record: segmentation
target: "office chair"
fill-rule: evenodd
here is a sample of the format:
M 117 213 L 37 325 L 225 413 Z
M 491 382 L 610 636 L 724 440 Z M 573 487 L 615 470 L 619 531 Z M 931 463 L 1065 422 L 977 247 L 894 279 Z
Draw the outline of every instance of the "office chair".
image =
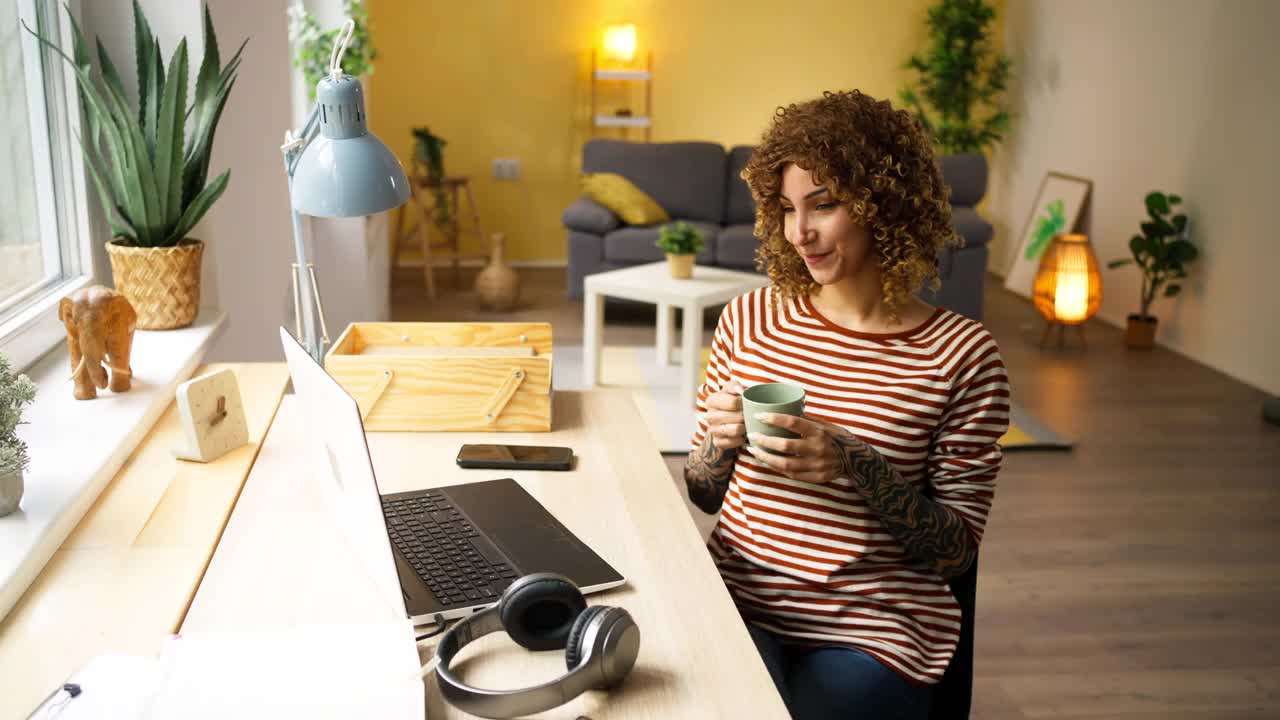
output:
M 949 585 L 961 609 L 961 623 L 960 634 L 956 650 L 940 682 L 934 687 L 930 709 L 929 720 L 968 720 L 971 707 L 973 676 L 973 646 L 976 600 L 976 585 L 979 557 L 975 557 L 972 565 L 966 572 L 950 580 Z M 932 485 L 925 483 L 924 494 L 932 500 L 934 496 Z
M 934 687 L 929 716 L 930 720 L 965 720 L 969 719 L 972 695 L 974 618 L 976 603 L 976 585 L 978 564 L 976 556 L 973 564 L 965 573 L 952 579 L 949 585 L 961 609 L 961 624 L 959 641 L 954 655 L 941 681 Z

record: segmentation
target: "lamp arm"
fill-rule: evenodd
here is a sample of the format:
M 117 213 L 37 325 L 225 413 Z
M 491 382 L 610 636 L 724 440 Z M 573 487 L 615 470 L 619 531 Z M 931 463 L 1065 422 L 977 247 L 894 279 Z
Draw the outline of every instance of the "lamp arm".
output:
M 291 208 L 291 216 L 294 239 L 295 262 L 292 269 L 295 323 L 295 335 L 316 361 L 322 363 L 324 347 L 329 341 L 318 289 L 306 250 L 302 217 L 298 211 Z M 319 131 L 319 106 L 315 105 L 312 109 L 300 134 L 295 137 L 291 130 L 286 130 L 284 143 L 280 146 L 286 171 L 291 206 L 292 202 L 294 175 L 297 163 L 303 152 Z M 317 337 L 313 306 L 319 311 L 321 321 L 320 337 Z
M 317 103 L 311 110 L 302 130 L 295 137 L 291 130 L 286 130 L 285 140 L 281 147 L 287 174 L 292 179 L 299 158 L 318 132 L 319 126 L 319 107 Z

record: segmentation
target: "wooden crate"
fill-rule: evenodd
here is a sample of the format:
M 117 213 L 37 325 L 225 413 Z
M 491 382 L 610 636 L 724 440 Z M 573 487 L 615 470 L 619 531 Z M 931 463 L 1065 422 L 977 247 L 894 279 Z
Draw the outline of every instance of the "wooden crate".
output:
M 550 431 L 551 423 L 552 326 L 547 323 L 351 323 L 325 357 L 325 369 L 357 400 L 367 431 L 465 431 L 513 432 Z

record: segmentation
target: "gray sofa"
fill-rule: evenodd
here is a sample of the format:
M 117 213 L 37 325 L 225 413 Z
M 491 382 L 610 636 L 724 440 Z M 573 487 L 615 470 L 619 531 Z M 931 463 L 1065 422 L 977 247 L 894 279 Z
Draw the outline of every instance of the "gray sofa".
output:
M 697 263 L 747 271 L 755 271 L 754 205 L 749 189 L 739 175 L 751 154 L 752 146 L 735 146 L 727 151 L 718 144 L 703 142 L 641 143 L 594 139 L 584 145 L 582 173 L 610 172 L 623 175 L 660 204 L 674 220 L 684 220 L 703 231 L 707 244 Z M 941 162 L 946 181 L 952 186 L 953 218 L 966 246 L 945 253 L 939 262 L 943 288 L 937 293 L 922 291 L 924 299 L 981 320 L 983 279 L 992 227 L 972 209 L 985 193 L 987 166 L 982 154 L 947 156 Z M 583 195 L 564 211 L 561 218 L 568 234 L 568 297 L 581 299 L 585 275 L 664 259 L 663 253 L 655 244 L 660 226 L 626 226 L 612 212 Z

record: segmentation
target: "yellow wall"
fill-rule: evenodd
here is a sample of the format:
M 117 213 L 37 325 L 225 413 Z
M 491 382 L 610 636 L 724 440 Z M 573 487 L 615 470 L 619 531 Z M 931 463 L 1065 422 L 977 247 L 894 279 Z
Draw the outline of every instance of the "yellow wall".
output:
M 815 96 L 827 89 L 858 88 L 874 96 L 894 98 L 907 78 L 901 64 L 926 41 L 926 0 L 811 0 L 807 3 L 765 0 L 367 0 L 378 57 L 370 84 L 372 129 L 406 162 L 412 157 L 411 127 L 426 125 L 449 142 L 444 153 L 448 173 L 469 175 L 488 232 L 505 232 L 511 260 L 563 260 L 567 252 L 559 213 L 577 196 L 581 144 L 589 137 L 590 49 L 600 45 L 605 24 L 635 22 L 640 54 L 653 50 L 653 140 L 709 140 L 727 145 L 756 142 L 778 105 Z M 492 180 L 491 161 L 500 156 L 520 159 L 523 174 L 517 183 Z

